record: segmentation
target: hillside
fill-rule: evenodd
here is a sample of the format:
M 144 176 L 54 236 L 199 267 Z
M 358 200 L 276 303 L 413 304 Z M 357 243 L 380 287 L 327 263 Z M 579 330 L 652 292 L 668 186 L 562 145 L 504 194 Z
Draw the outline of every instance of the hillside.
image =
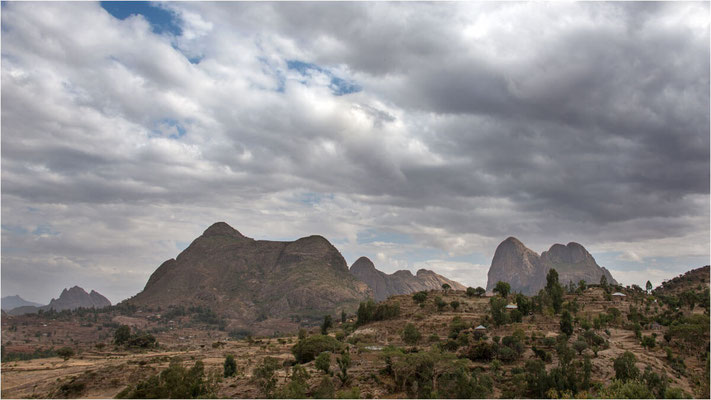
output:
M 709 286 L 710 274 L 710 268 L 709 265 L 691 270 L 681 275 L 665 281 L 658 287 L 653 290 L 653 293 L 657 295 L 678 295 L 686 291 L 703 291 L 704 288 Z
M 311 236 L 288 242 L 256 240 L 244 236 L 224 222 L 218 222 L 211 226 L 174 259 L 164 262 L 150 277 L 143 291 L 125 302 L 128 304 L 153 309 L 184 309 L 200 307 L 207 319 L 221 319 L 228 329 L 254 329 L 255 322 L 277 325 L 284 321 L 319 320 L 326 314 L 336 314 L 342 311 L 352 312 L 362 300 L 372 296 L 372 291 L 349 273 L 345 260 L 337 249 L 322 236 Z
M 407 294 L 419 291 L 436 290 L 441 289 L 443 284 L 448 284 L 453 290 L 466 290 L 465 286 L 459 283 L 446 278 L 429 270 L 419 269 L 414 276 L 409 270 L 401 270 L 391 274 L 387 274 L 377 269 L 371 260 L 366 257 L 361 257 L 350 267 L 350 273 L 360 280 L 366 283 L 374 292 L 374 299 L 377 301 L 382 301 L 393 295 Z
M 546 275 L 550 269 L 556 269 L 561 283 L 566 285 L 570 282 L 577 283 L 581 280 L 591 283 L 599 283 L 601 278 L 604 274 L 609 284 L 618 284 L 607 269 L 598 265 L 592 255 L 580 244 L 573 242 L 566 245 L 554 244 L 548 251 L 544 251 L 540 256 L 517 239 L 510 236 L 497 247 L 489 270 L 486 291 L 491 292 L 498 281 L 509 282 L 513 291 L 529 294 L 535 294 L 546 285 Z
M 52 298 L 48 305 L 41 306 L 26 305 L 14 308 L 8 311 L 8 314 L 15 315 L 19 315 L 31 313 L 35 313 L 41 310 L 46 311 L 52 310 L 56 311 L 73 310 L 80 308 L 101 308 L 111 306 L 111 302 L 105 297 L 99 293 L 93 290 L 89 293 L 79 286 L 75 286 L 68 289 L 65 288 L 57 299 Z
M 186 324 L 186 316 L 168 320 L 156 312 L 138 311 L 119 306 L 91 312 L 3 318 L 2 397 L 104 398 L 138 395 L 137 385 L 159 397 L 167 397 L 167 387 L 158 387 L 157 374 L 168 369 L 189 379 L 202 378 L 203 396 L 225 398 L 433 398 L 709 398 L 709 303 L 702 307 L 678 306 L 637 289 L 620 289 L 626 297 L 611 296 L 612 288 L 587 287 L 564 293 L 561 313 L 555 313 L 549 296 L 469 297 L 462 291 L 428 291 L 423 294 L 394 296 L 370 308 L 364 302 L 356 316 L 350 315 L 345 322 L 336 322 L 324 338 L 316 328 L 293 335 L 239 339 L 211 327 Z M 151 331 L 160 345 L 147 348 L 110 345 L 120 323 L 129 326 L 134 337 Z M 20 350 L 43 356 L 37 349 L 69 345 L 81 353 L 65 361 L 50 355 L 27 361 L 18 360 Z M 226 355 L 235 356 L 235 375 L 224 378 L 223 374 Z M 204 368 L 189 376 L 187 368 L 195 368 L 198 361 Z M 323 350 L 329 348 L 333 351 L 313 360 Z M 512 311 L 503 307 L 507 304 L 519 306 Z

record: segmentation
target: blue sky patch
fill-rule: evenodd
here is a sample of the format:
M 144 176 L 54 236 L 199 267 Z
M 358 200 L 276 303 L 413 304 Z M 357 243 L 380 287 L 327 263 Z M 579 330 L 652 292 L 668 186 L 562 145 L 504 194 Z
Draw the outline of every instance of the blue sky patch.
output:
M 307 193 L 302 193 L 297 196 L 296 200 L 301 203 L 313 206 L 321 203 L 324 198 L 331 200 L 334 198 L 333 194 L 326 194 L 311 192 L 305 192 Z
M 170 118 L 166 118 L 161 120 L 156 123 L 156 128 L 152 130 L 150 136 L 153 137 L 167 137 L 173 139 L 177 139 L 181 138 L 186 134 L 186 130 L 182 124 L 178 121 L 174 119 Z
M 178 36 L 182 34 L 182 30 L 178 24 L 173 13 L 165 9 L 158 6 L 153 6 L 154 2 L 134 1 L 100 1 L 102 7 L 113 16 L 118 19 L 123 20 L 133 15 L 142 15 L 150 24 L 154 33 L 159 34 L 166 32 Z
M 308 63 L 297 60 L 287 60 L 287 68 L 298 72 L 305 77 L 311 75 L 313 71 L 325 74 L 330 78 L 330 82 L 329 87 L 334 95 L 338 96 L 358 92 L 362 90 L 362 87 L 355 82 L 344 79 L 333 74 L 333 72 L 326 68 L 324 68 L 312 63 Z M 305 80 L 300 83 L 306 83 Z

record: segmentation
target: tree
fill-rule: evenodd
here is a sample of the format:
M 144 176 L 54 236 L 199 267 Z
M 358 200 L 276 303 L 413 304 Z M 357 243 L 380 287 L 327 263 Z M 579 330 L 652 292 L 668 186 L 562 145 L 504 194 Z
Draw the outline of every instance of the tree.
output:
M 348 368 L 350 367 L 351 363 L 350 355 L 346 351 L 341 357 L 337 359 L 337 363 L 339 367 L 339 371 L 336 375 L 341 382 L 342 387 L 346 385 L 350 379 L 350 377 L 347 372 Z
M 441 297 L 437 296 L 435 299 L 435 304 L 438 310 L 441 311 L 445 308 L 447 304 Z
M 528 297 L 520 293 L 516 294 L 516 302 L 518 309 L 522 314 L 523 315 L 528 315 L 532 310 L 532 303 L 528 298 Z
M 587 284 L 585 280 L 580 280 L 578 284 L 578 286 L 581 291 L 585 291 L 587 287 Z
M 412 295 L 412 297 L 415 302 L 419 304 L 423 303 L 426 300 L 427 296 L 427 292 L 421 291 L 416 293 Z
M 332 326 L 332 319 L 331 315 L 326 315 L 325 314 L 323 323 L 321 326 L 321 333 L 322 335 L 326 335 L 328 333 L 328 329 Z
M 342 310 L 341 315 L 341 323 L 345 323 L 347 319 L 347 315 L 345 311 L 346 310 Z
M 421 334 L 413 323 L 408 323 L 405 327 L 402 333 L 402 338 L 405 343 L 411 345 L 415 345 L 421 339 Z
M 315 365 L 316 369 L 320 370 L 327 374 L 329 373 L 330 369 L 330 352 L 321 352 L 315 360 Z
M 505 312 L 506 300 L 502 298 L 496 297 L 492 297 L 490 300 L 491 315 L 495 325 L 498 326 L 503 325 L 509 322 L 509 315 Z
M 277 358 L 265 357 L 262 362 L 254 371 L 253 376 L 253 380 L 261 390 L 264 395 L 264 398 L 271 398 L 277 383 L 277 378 L 275 377 L 275 373 L 279 368 L 279 364 Z
M 601 275 L 600 281 L 599 283 L 602 288 L 606 291 L 608 290 L 608 282 L 606 277 L 603 273 L 603 275 Z
M 614 360 L 613 366 L 615 371 L 616 379 L 623 381 L 626 381 L 636 379 L 639 374 L 639 369 L 635 366 L 636 358 L 633 353 L 627 351 L 621 355 Z
M 570 313 L 567 310 L 562 313 L 561 317 L 560 326 L 560 330 L 564 333 L 569 336 L 571 336 L 573 332 L 572 318 Z
M 336 352 L 342 350 L 343 344 L 333 337 L 324 335 L 312 335 L 298 342 L 293 346 L 291 351 L 298 363 L 306 363 L 316 358 L 316 356 L 325 351 Z
M 501 281 L 498 281 L 494 289 L 493 290 L 494 293 L 498 293 L 501 297 L 506 298 L 510 292 L 511 288 L 509 283 Z
M 451 288 L 451 286 L 449 284 L 445 283 L 440 286 L 442 287 L 443 291 L 448 292 Z
M 454 311 L 456 311 L 460 305 L 459 301 L 458 301 L 455 300 L 450 302 L 450 305 Z
M 124 344 L 128 342 L 131 336 L 131 334 L 130 327 L 126 325 L 120 325 L 116 330 L 114 334 L 114 343 L 118 345 L 120 345 Z
M 581 340 L 579 340 L 573 343 L 573 348 L 577 351 L 579 355 L 582 355 L 582 353 L 586 348 L 587 350 L 588 346 L 586 342 Z
M 236 375 L 237 369 L 237 365 L 234 357 L 232 354 L 228 354 L 225 358 L 224 365 L 224 377 L 230 377 Z
M 646 283 L 646 289 L 647 293 L 650 293 L 653 287 L 650 281 L 648 280 Z
M 469 297 L 474 297 L 476 294 L 476 290 L 472 287 L 468 287 L 466 290 L 466 295 Z
M 551 268 L 548 272 L 546 276 L 546 284 L 545 289 L 549 294 L 551 290 L 555 285 L 559 285 L 559 275 L 555 269 Z
M 72 348 L 68 347 L 62 347 L 55 352 L 66 361 L 67 360 L 75 354 L 74 350 Z
M 486 290 L 485 289 L 481 287 L 477 287 L 475 290 L 475 293 L 477 297 L 479 297 L 483 296 L 486 292 Z
M 546 282 L 545 292 L 549 295 L 554 310 L 556 314 L 560 312 L 563 300 L 563 289 L 558 280 L 558 272 L 554 269 L 550 269 L 546 277 Z

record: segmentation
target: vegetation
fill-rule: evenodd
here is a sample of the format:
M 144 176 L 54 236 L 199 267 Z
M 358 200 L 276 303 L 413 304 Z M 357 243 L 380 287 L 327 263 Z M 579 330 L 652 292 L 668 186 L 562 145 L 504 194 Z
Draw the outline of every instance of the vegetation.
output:
M 506 298 L 510 292 L 511 288 L 510 284 L 506 282 L 498 281 L 494 289 L 493 290 L 494 293 L 498 293 L 501 297 Z
M 180 362 L 174 359 L 170 363 L 169 367 L 158 374 L 125 389 L 117 395 L 117 398 L 198 398 L 215 397 L 217 386 L 217 376 L 206 376 L 203 361 L 196 361 L 193 367 L 187 369 L 182 366 Z
M 397 318 L 400 314 L 400 310 L 399 303 L 396 302 L 391 304 L 385 303 L 376 304 L 371 299 L 365 302 L 361 302 L 357 312 L 357 318 L 356 325 L 359 326 L 371 322 Z
M 224 377 L 231 377 L 236 375 L 237 369 L 237 365 L 234 356 L 230 354 L 228 354 L 225 359 L 223 369 L 223 373 Z
M 327 351 L 332 352 L 339 352 L 342 350 L 343 344 L 333 337 L 322 335 L 314 335 L 298 341 L 292 348 L 292 352 L 295 358 L 298 363 L 305 363 L 313 360 L 320 354 Z
M 411 345 L 415 345 L 421 339 L 421 334 L 416 327 L 412 323 L 408 323 L 405 327 L 402 333 L 402 338 L 405 343 Z

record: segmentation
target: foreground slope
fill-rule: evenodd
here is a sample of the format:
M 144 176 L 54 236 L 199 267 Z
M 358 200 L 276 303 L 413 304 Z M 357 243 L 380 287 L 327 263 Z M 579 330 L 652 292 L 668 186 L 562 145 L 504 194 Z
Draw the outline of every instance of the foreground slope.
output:
M 322 236 L 311 236 L 288 242 L 256 240 L 244 236 L 224 222 L 218 222 L 211 226 L 187 248 L 175 258 L 164 262 L 150 277 L 143 291 L 125 302 L 138 306 L 150 307 L 205 307 L 230 320 L 237 326 L 244 326 L 253 322 L 269 318 L 284 319 L 322 318 L 324 314 L 336 313 L 342 310 L 353 311 L 361 300 L 373 295 L 366 285 L 350 275 L 345 260 L 337 249 Z
M 389 275 L 376 269 L 372 261 L 366 257 L 361 257 L 350 267 L 350 272 L 356 277 L 367 284 L 374 291 L 374 300 L 381 301 L 391 296 L 412 293 L 418 291 L 437 290 L 441 289 L 443 284 L 448 284 L 453 290 L 466 290 L 465 286 L 426 269 L 419 269 L 415 276 L 409 270 L 401 270 Z
M 492 291 L 498 281 L 509 282 L 512 290 L 527 294 L 535 294 L 546 285 L 546 275 L 551 268 L 555 269 L 559 274 L 559 279 L 562 284 L 577 283 L 583 279 L 588 283 L 598 283 L 601 277 L 605 276 L 609 284 L 618 284 L 607 269 L 598 265 L 592 255 L 580 244 L 573 242 L 566 245 L 554 244 L 548 251 L 544 251 L 540 256 L 517 239 L 510 236 L 497 247 L 488 274 L 487 291 Z

